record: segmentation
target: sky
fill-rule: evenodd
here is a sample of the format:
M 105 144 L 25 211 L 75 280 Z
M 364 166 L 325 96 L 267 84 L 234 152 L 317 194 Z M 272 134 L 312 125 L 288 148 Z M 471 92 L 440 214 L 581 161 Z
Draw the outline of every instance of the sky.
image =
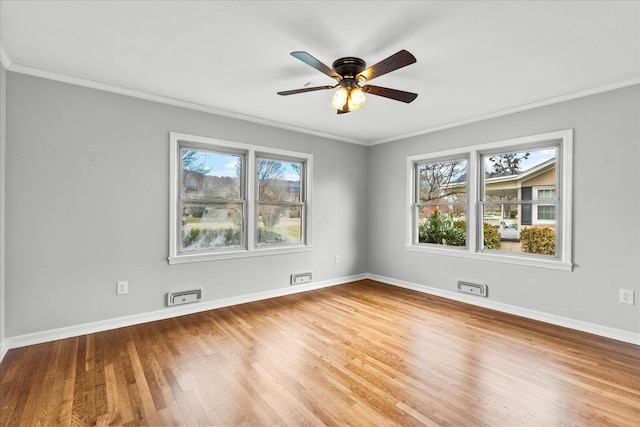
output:
M 556 157 L 556 153 L 555 148 L 549 148 L 533 151 L 528 151 L 530 155 L 526 160 L 521 161 L 520 166 L 520 171 L 523 172 L 548 160 L 552 158 Z M 492 169 L 492 163 L 487 161 L 486 170 L 489 171 Z M 527 152 L 526 150 L 517 154 L 522 155 Z
M 208 153 L 201 153 L 206 156 L 205 165 L 211 169 L 206 175 L 219 176 L 235 177 L 237 173 L 236 168 L 237 157 L 232 155 Z M 528 159 L 522 161 L 520 170 L 525 171 L 554 157 L 555 157 L 555 148 L 545 149 L 533 151 L 529 151 L 530 155 Z M 291 163 L 285 162 L 281 162 L 285 168 L 285 180 L 294 181 L 299 181 L 299 176 L 291 167 Z M 491 168 L 490 163 L 486 167 Z
M 210 171 L 206 175 L 215 176 L 237 177 L 236 165 L 237 161 L 237 157 L 232 155 L 207 153 L 206 154 L 205 166 L 209 167 Z M 284 172 L 284 179 L 290 181 L 299 181 L 300 177 L 296 171 L 294 171 L 289 162 L 285 161 L 281 162 L 285 169 Z

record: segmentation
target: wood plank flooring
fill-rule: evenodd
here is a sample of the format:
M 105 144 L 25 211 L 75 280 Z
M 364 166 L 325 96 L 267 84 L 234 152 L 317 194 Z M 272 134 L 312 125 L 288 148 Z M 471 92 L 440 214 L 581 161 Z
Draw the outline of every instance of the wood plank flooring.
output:
M 70 425 L 188 425 L 387 426 L 391 425 L 516 426 L 636 426 L 640 425 L 640 347 L 366 280 L 329 288 L 63 340 L 10 350 L 0 366 L 0 426 Z

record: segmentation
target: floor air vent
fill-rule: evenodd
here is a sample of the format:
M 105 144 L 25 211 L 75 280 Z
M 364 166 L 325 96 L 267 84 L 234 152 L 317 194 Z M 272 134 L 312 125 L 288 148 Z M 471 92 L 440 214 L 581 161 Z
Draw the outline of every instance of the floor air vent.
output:
M 195 302 L 201 300 L 202 291 L 200 288 L 195 290 L 183 291 L 179 292 L 169 293 L 167 295 L 167 306 L 171 306 L 190 303 Z
M 291 285 L 295 285 L 304 283 L 311 282 L 312 278 L 312 273 L 310 272 L 306 272 L 308 273 L 302 273 L 292 274 L 290 277 L 291 282 L 290 280 Z
M 487 297 L 487 285 L 483 284 L 477 284 L 461 281 L 457 281 L 457 288 L 459 292 L 477 295 Z

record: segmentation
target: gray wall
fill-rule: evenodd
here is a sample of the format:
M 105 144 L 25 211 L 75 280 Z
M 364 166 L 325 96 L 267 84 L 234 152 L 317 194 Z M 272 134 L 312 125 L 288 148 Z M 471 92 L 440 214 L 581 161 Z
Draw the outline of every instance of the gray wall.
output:
M 0 64 L 0 361 L 3 356 L 5 337 L 5 250 L 5 159 L 6 101 L 6 71 L 3 64 Z
M 6 336 L 10 337 L 163 309 L 165 293 L 201 286 L 206 301 L 289 287 L 289 273 L 312 270 L 314 281 L 332 280 L 366 272 L 365 231 L 362 208 L 366 205 L 366 147 L 326 139 L 24 75 L 7 72 L 7 177 Z M 313 252 L 168 266 L 169 131 L 179 132 L 310 153 L 314 154 L 313 207 Z M 116 280 L 129 280 L 129 295 L 115 296 Z M 334 264 L 335 254 L 341 254 L 341 264 Z
M 640 331 L 640 306 L 618 305 L 618 288 L 640 289 L 639 208 L 639 87 L 627 88 L 374 147 L 364 147 L 14 73 L 8 71 L 6 110 L 6 279 L 4 309 L 6 338 L 163 309 L 166 292 L 201 286 L 207 301 L 288 287 L 289 273 L 312 270 L 316 281 L 334 280 L 365 272 L 452 291 L 458 278 L 488 282 L 493 301 L 633 332 Z M 574 272 L 566 272 L 409 252 L 405 250 L 406 156 L 556 130 L 574 127 Z M 169 266 L 166 259 L 168 252 L 168 132 L 173 131 L 314 153 L 313 252 Z M 116 280 L 130 280 L 129 295 L 115 296 Z M 341 254 L 342 264 L 334 264 L 334 255 Z
M 639 250 L 640 222 L 639 183 L 640 135 L 639 86 L 634 86 L 416 137 L 397 142 L 371 147 L 369 154 L 369 192 L 368 273 L 454 292 L 458 278 L 489 284 L 489 299 L 519 307 L 632 332 L 640 332 L 640 311 L 637 300 L 640 293 Z M 411 252 L 405 249 L 406 156 L 559 130 L 574 128 L 574 203 L 573 250 L 575 267 L 573 272 L 568 272 Z M 636 290 L 636 306 L 622 305 L 618 303 L 619 288 Z

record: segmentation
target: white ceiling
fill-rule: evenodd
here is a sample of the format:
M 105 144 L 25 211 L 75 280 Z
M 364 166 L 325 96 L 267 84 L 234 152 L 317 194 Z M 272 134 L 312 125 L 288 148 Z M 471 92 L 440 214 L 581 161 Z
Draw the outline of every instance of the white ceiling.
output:
M 640 1 L 186 1 L 22 1 L 0 0 L 0 56 L 7 69 L 179 104 L 227 115 L 363 144 L 380 143 L 551 102 L 640 82 Z M 372 84 L 419 93 L 418 97 L 411 105 L 370 95 L 367 104 L 359 111 L 339 116 L 329 105 L 332 91 L 320 91 L 282 97 L 275 92 L 311 85 L 335 84 L 332 79 L 289 55 L 290 51 L 305 50 L 329 66 L 339 57 L 358 56 L 371 65 L 404 48 L 416 56 L 417 63 L 375 79 Z

